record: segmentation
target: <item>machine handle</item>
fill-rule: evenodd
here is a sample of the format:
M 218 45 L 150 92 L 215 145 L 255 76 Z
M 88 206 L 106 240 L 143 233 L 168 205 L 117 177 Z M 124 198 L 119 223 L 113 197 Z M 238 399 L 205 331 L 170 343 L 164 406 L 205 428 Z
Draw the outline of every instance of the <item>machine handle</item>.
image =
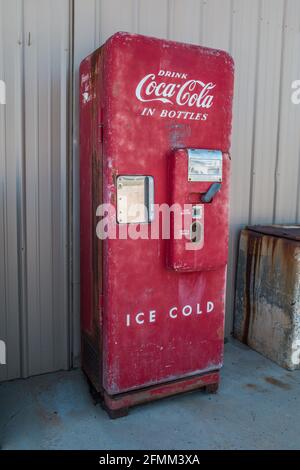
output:
M 213 199 L 216 194 L 221 188 L 221 183 L 216 182 L 212 184 L 208 190 L 201 198 L 201 202 L 206 203 L 210 203 Z

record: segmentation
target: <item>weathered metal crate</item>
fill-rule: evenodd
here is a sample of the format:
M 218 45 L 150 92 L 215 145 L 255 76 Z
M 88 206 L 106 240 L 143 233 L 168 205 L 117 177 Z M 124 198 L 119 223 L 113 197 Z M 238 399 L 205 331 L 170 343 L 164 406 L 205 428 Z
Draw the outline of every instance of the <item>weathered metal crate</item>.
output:
M 274 361 L 283 367 L 291 370 L 300 368 L 300 225 L 294 226 L 274 225 L 270 226 L 251 226 L 241 232 L 238 263 L 236 293 L 234 331 L 234 336 L 255 350 Z

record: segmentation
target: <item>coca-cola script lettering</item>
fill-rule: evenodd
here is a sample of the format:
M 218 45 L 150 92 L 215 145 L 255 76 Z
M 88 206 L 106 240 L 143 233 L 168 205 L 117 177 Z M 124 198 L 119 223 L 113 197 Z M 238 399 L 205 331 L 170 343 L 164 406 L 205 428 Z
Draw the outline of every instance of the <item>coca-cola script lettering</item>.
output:
M 135 93 L 138 100 L 142 102 L 152 102 L 159 101 L 166 104 L 191 107 L 195 106 L 199 108 L 209 109 L 213 105 L 214 95 L 210 92 L 217 86 L 211 82 L 205 83 L 199 80 L 192 79 L 186 80 L 182 83 L 167 83 L 163 81 L 157 80 L 156 76 L 153 72 L 143 77 L 136 87 Z M 163 75 L 159 73 L 158 75 Z

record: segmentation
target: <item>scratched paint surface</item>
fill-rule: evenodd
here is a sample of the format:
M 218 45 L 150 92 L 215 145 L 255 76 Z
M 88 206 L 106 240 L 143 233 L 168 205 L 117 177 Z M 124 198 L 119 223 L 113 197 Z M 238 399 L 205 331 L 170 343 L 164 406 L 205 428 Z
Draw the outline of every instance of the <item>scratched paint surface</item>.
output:
M 241 234 L 237 279 L 236 303 L 234 331 L 235 337 L 287 369 L 295 369 L 300 368 L 300 251 L 299 228 L 269 227 L 257 227 L 252 230 L 243 230 Z
M 84 226 L 81 231 L 81 300 L 83 351 L 83 367 L 98 390 L 102 386 L 110 395 L 221 368 L 223 358 L 223 338 L 227 237 L 229 159 L 227 157 L 223 188 L 214 199 L 219 210 L 214 211 L 214 201 L 210 205 L 207 222 L 213 238 L 213 224 L 218 226 L 218 239 L 205 245 L 196 256 L 214 259 L 208 269 L 185 272 L 178 272 L 167 265 L 168 240 L 96 240 L 94 210 L 101 202 L 116 204 L 116 176 L 121 175 L 148 175 L 154 178 L 155 204 L 169 203 L 172 184 L 168 171 L 169 156 L 177 148 L 201 148 L 221 150 L 225 154 L 229 153 L 233 83 L 233 61 L 227 53 L 220 51 L 118 32 L 105 45 L 83 61 L 80 71 L 81 81 L 80 97 L 81 119 L 81 222 Z M 218 258 L 218 242 L 223 247 Z M 182 178 L 182 173 L 173 176 L 176 180 Z M 191 183 L 191 194 L 195 186 Z

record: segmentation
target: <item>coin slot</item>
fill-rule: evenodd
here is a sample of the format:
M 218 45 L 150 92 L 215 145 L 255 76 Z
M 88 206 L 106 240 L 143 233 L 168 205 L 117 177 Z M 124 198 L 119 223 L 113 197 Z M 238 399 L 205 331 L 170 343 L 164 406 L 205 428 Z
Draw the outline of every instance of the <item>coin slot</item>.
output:
M 194 221 L 191 225 L 190 230 L 190 239 L 192 243 L 200 243 L 201 241 L 202 230 L 202 226 L 198 221 Z

